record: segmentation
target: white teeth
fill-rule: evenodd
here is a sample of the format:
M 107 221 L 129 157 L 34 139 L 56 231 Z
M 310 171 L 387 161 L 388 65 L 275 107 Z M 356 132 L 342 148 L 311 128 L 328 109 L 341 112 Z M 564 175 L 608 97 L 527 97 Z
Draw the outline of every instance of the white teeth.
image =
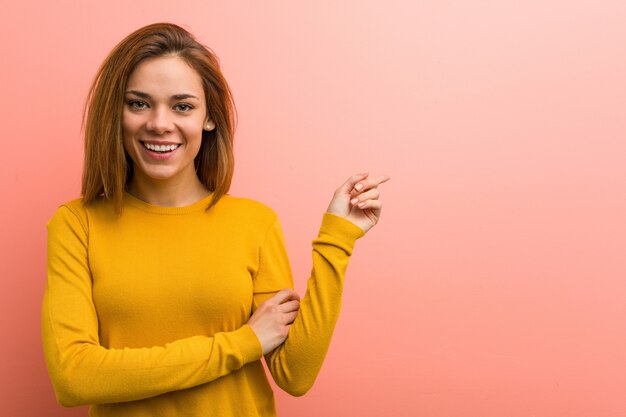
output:
M 143 142 L 143 145 L 148 149 L 154 151 L 160 152 L 164 152 L 173 151 L 174 150 L 180 146 L 180 144 L 164 145 L 157 145 Z

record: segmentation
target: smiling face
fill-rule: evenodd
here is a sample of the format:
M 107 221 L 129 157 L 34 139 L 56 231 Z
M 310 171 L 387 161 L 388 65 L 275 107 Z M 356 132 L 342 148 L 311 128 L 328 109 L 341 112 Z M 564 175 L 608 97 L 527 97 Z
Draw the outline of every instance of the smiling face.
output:
M 179 184 L 194 184 L 198 182 L 194 164 L 194 160 L 201 146 L 203 129 L 211 130 L 214 126 L 207 116 L 206 102 L 201 77 L 184 60 L 175 56 L 165 56 L 146 60 L 137 65 L 128 79 L 122 121 L 124 148 L 131 158 L 134 166 L 134 174 L 131 181 L 148 187 L 153 184 L 168 182 Z

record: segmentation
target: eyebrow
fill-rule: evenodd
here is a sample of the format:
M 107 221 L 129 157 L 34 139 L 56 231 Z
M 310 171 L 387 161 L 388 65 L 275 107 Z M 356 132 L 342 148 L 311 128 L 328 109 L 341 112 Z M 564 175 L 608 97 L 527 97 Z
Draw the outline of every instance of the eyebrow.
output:
M 129 90 L 124 93 L 129 94 L 133 94 L 139 97 L 146 99 L 151 99 L 151 96 L 147 93 L 136 90 Z M 178 100 L 179 100 L 191 98 L 199 100 L 200 99 L 196 96 L 191 94 L 187 94 L 183 93 L 184 94 L 176 94 L 170 97 L 173 99 Z

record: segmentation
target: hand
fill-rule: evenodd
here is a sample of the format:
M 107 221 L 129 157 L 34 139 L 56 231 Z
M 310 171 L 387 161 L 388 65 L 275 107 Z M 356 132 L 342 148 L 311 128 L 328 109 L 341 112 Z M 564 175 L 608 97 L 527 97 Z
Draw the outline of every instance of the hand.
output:
M 296 292 L 287 288 L 278 292 L 271 298 L 262 303 L 251 316 L 247 324 L 250 325 L 257 336 L 262 346 L 264 355 L 270 352 L 283 343 L 287 337 L 289 329 L 296 317 L 298 312 L 300 302 L 300 298 Z
M 379 199 L 379 192 L 377 187 L 391 178 L 385 175 L 373 178 L 369 178 L 369 173 L 354 174 L 342 185 L 336 190 L 327 211 L 352 222 L 366 232 L 374 226 L 379 221 L 382 205 Z

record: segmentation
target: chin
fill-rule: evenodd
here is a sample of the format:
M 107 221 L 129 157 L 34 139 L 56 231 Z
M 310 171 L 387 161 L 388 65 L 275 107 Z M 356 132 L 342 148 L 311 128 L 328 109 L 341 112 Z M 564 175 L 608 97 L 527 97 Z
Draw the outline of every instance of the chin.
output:
M 142 170 L 143 176 L 144 176 L 148 179 L 160 181 L 163 181 L 171 179 L 177 176 L 178 172 L 156 170 L 158 171 L 150 170 Z

